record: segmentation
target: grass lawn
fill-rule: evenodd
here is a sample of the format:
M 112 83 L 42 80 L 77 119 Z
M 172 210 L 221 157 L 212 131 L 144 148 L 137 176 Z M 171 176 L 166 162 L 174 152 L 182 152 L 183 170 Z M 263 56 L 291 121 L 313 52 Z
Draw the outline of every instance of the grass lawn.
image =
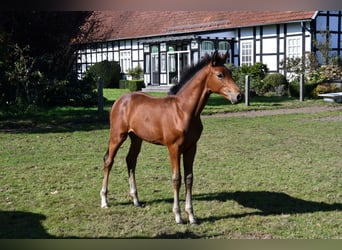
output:
M 0 129 L 18 129 L 35 128 L 44 129 L 54 128 L 54 130 L 59 129 L 59 131 L 67 130 L 71 128 L 77 130 L 84 126 L 88 128 L 92 125 L 95 127 L 106 126 L 108 123 L 109 112 L 114 101 L 122 95 L 130 91 L 127 89 L 104 89 L 104 97 L 106 98 L 104 104 L 104 110 L 103 114 L 98 114 L 96 106 L 87 108 L 81 107 L 61 107 L 39 108 L 33 112 L 22 114 L 11 113 L 0 110 Z M 325 102 L 321 99 L 307 99 L 301 103 L 297 98 L 281 97 L 255 97 L 251 98 L 250 106 L 246 106 L 244 102 L 234 105 L 221 96 L 216 94 L 212 94 L 209 99 L 207 104 L 202 112 L 203 115 L 210 115 L 219 113 L 223 113 L 258 110 L 266 110 L 286 108 L 292 108 L 316 106 L 335 106 L 339 104 Z M 167 94 L 155 92 L 149 94 L 153 96 L 162 97 Z
M 204 131 L 199 142 L 194 171 L 193 203 L 195 214 L 200 224 L 196 226 L 175 224 L 172 209 L 173 198 L 171 180 L 171 171 L 166 148 L 144 143 L 138 160 L 137 181 L 139 196 L 145 207 L 141 209 L 133 207 L 129 194 L 125 158 L 129 145 L 129 139 L 124 143 L 116 158 L 109 182 L 109 209 L 101 209 L 99 193 L 102 181 L 102 158 L 107 146 L 109 132 L 108 113 L 111 103 L 107 101 L 105 115 L 97 115 L 96 108 L 57 108 L 39 112 L 30 117 L 1 117 L 0 142 L 0 238 L 229 238 L 331 239 L 342 238 L 342 196 L 341 119 L 331 119 L 342 115 L 336 111 L 313 114 L 294 114 L 257 117 L 203 117 Z M 224 113 L 236 108 L 217 98 L 209 100 L 208 109 L 214 106 Z M 286 100 L 271 103 L 259 100 L 265 106 L 272 108 L 298 105 Z M 181 189 L 181 209 L 185 220 L 184 203 L 184 185 Z M 115 92 L 105 94 L 111 99 L 116 99 Z M 315 105 L 328 105 L 318 100 L 314 100 Z M 24 128 L 34 124 L 34 128 Z M 311 105 L 308 100 L 304 105 Z

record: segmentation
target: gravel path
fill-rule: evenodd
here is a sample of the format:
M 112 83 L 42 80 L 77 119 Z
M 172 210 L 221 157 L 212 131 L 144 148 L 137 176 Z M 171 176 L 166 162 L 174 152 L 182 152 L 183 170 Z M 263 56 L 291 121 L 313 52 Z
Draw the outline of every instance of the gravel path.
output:
M 336 107 L 328 106 L 304 107 L 302 108 L 285 109 L 265 110 L 250 111 L 234 112 L 230 113 L 218 114 L 209 115 L 206 117 L 253 117 L 262 116 L 273 115 L 286 114 L 307 113 L 316 113 L 330 111 L 342 111 L 342 105 L 340 106 L 334 106 Z M 340 118 L 341 116 L 342 118 L 342 112 L 341 114 Z

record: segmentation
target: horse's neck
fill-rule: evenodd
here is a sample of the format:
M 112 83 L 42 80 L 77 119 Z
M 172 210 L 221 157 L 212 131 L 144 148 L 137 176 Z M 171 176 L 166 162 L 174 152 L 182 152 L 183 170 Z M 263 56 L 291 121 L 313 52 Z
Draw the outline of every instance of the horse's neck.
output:
M 207 68 L 205 67 L 200 71 L 196 73 L 192 79 L 182 88 L 178 94 L 179 103 L 183 111 L 191 115 L 199 117 L 208 99 L 210 94 L 206 87 L 207 75 Z

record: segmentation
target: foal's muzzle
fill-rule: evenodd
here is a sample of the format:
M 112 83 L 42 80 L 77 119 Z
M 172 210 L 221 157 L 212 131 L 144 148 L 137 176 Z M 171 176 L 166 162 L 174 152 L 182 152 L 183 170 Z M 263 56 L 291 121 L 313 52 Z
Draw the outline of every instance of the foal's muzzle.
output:
M 242 93 L 238 93 L 236 96 L 232 96 L 231 94 L 230 99 L 232 104 L 236 104 L 242 101 L 243 99 L 243 95 Z

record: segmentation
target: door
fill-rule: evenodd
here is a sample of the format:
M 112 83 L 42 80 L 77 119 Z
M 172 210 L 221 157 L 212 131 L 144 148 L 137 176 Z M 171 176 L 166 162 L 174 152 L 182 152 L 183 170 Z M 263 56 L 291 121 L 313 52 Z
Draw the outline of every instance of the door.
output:
M 172 52 L 168 52 L 168 68 L 167 66 L 168 72 L 168 84 L 176 84 L 180 79 L 181 74 L 186 68 L 190 66 L 190 52 L 188 51 L 174 51 Z
M 160 83 L 159 63 L 159 53 L 151 53 L 151 77 L 152 75 L 151 84 L 154 85 L 159 85 Z

